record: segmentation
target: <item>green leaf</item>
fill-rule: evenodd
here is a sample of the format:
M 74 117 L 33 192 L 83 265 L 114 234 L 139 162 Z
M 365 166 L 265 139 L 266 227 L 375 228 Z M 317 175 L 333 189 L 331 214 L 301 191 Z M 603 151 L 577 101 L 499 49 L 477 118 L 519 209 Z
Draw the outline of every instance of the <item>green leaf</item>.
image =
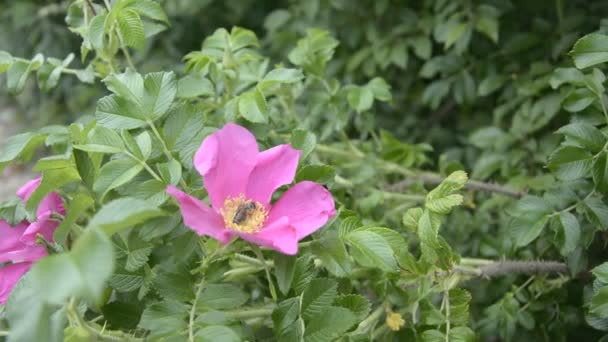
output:
M 600 281 L 605 284 L 608 284 L 608 262 L 605 262 L 600 265 L 595 267 L 591 271 L 596 278 Z
M 299 341 L 303 340 L 304 321 L 299 317 L 300 311 L 300 297 L 296 297 L 287 299 L 279 303 L 272 313 L 273 329 L 278 341 Z
M 294 256 L 289 256 L 279 253 L 274 253 L 275 275 L 279 289 L 282 293 L 286 295 L 289 291 L 294 277 L 296 257 Z
M 369 81 L 366 87 L 371 90 L 373 94 L 375 99 L 386 102 L 391 100 L 392 98 L 391 90 L 390 86 L 382 77 L 376 77 Z
M 345 332 L 357 322 L 356 316 L 349 310 L 341 307 L 328 307 L 311 319 L 306 326 L 305 337 L 305 342 L 321 342 L 332 341 L 343 334 Z
M 601 192 L 604 193 L 608 192 L 608 152 L 602 152 L 598 157 L 593 160 L 592 172 L 593 180 L 597 189 Z
M 439 214 L 446 215 L 450 213 L 453 207 L 458 206 L 462 204 L 464 199 L 463 199 L 462 195 L 458 194 L 454 194 L 444 197 L 440 198 L 426 201 L 425 206 L 428 210 L 435 212 Z
M 0 74 L 1 74 L 7 71 L 13 62 L 14 60 L 12 56 L 8 53 L 4 51 L 0 51 Z
M 139 150 L 141 153 L 141 157 L 144 162 L 146 160 L 151 156 L 152 152 L 152 139 L 149 132 L 147 131 L 143 131 L 135 138 L 137 146 L 138 146 Z
M 582 111 L 591 105 L 596 99 L 595 95 L 589 90 L 585 88 L 578 88 L 569 93 L 564 99 L 562 105 L 564 109 L 568 111 L 573 113 Z
M 2 171 L 7 164 L 20 157 L 25 160 L 29 160 L 37 147 L 43 143 L 47 135 L 32 133 L 23 133 L 11 137 L 4 143 L 4 147 L 0 156 L 0 171 Z
M 125 151 L 125 147 L 118 133 L 108 128 L 101 126 L 97 126 L 90 131 L 89 132 L 87 138 L 87 143 L 82 145 L 74 145 L 74 148 L 88 152 L 111 153 L 120 153 Z
M 478 88 L 477 93 L 481 96 L 486 96 L 491 94 L 497 90 L 505 84 L 508 79 L 505 75 L 497 74 L 491 74 L 480 82 Z
M 366 87 L 353 87 L 348 91 L 347 98 L 348 102 L 353 109 L 360 113 L 364 112 L 368 110 L 372 107 L 374 100 L 374 94 L 370 88 Z
M 15 226 L 26 218 L 27 212 L 26 212 L 24 204 L 20 198 L 16 197 L 10 200 L 0 203 L 0 219 L 12 226 Z
M 116 188 L 129 182 L 143 170 L 144 166 L 140 163 L 130 158 L 114 159 L 107 163 L 100 169 L 99 174 L 94 184 L 93 190 L 101 195 L 102 198 L 111 190 Z
M 168 162 L 159 164 L 157 166 L 160 175 L 164 182 L 168 185 L 168 184 L 177 185 L 181 179 L 182 175 L 182 167 L 180 163 L 176 160 L 173 159 Z
M 231 329 L 227 327 L 218 325 L 209 325 L 197 331 L 195 335 L 195 341 L 200 342 L 238 342 L 242 341 L 241 337 Z
M 109 281 L 109 285 L 114 289 L 119 292 L 130 292 L 135 291 L 139 289 L 143 286 L 144 282 L 144 274 L 140 271 L 136 272 L 128 271 L 123 268 L 118 268 L 112 275 Z
M 498 21 L 495 16 L 483 15 L 478 15 L 475 24 L 475 29 L 485 35 L 496 44 L 498 41 Z
M 151 0 L 136 0 L 127 5 L 126 7 L 134 10 L 142 16 L 158 21 L 162 22 L 168 26 L 169 22 L 168 18 L 161 6 L 158 2 Z
M 144 266 L 148 261 L 153 249 L 153 245 L 139 238 L 136 233 L 131 233 L 128 240 L 126 254 L 127 259 L 125 265 L 125 270 L 132 272 L 137 270 Z
M 476 339 L 475 332 L 468 327 L 464 326 L 458 326 L 460 327 L 455 327 L 450 330 L 449 336 L 449 340 L 453 342 L 472 342 L 476 341 Z
M 94 200 L 89 196 L 85 194 L 80 193 L 75 196 L 70 202 L 66 209 L 66 215 L 60 225 L 58 226 L 53 235 L 54 240 L 62 245 L 65 241 L 74 224 L 80 217 L 85 211 L 94 205 Z
M 585 83 L 588 89 L 592 91 L 598 99 L 598 100 L 602 101 L 602 98 L 605 91 L 604 82 L 606 81 L 606 77 L 603 72 L 596 68 L 594 68 L 591 74 L 585 76 Z
M 144 89 L 144 80 L 140 74 L 131 69 L 127 69 L 123 74 L 111 74 L 103 80 L 104 83 L 109 90 L 118 96 L 137 105 L 141 105 L 141 98 L 143 97 Z
M 113 251 L 111 242 L 102 232 L 91 227 L 84 232 L 78 239 L 70 252 L 51 256 L 37 262 L 31 270 L 31 281 L 39 287 L 40 295 L 47 303 L 63 304 L 70 296 L 76 296 L 96 302 L 102 294 L 105 287 L 105 283 L 112 273 L 113 267 Z
M 311 281 L 303 292 L 301 306 L 302 316 L 307 322 L 320 314 L 328 308 L 333 302 L 337 294 L 337 284 L 334 280 L 326 278 L 318 278 Z
M 532 242 L 539 236 L 549 219 L 550 215 L 553 211 L 552 207 L 544 199 L 533 196 L 526 196 L 516 203 L 515 207 L 510 214 L 513 218 L 510 224 L 510 228 L 516 242 L 516 246 L 525 246 Z
M 427 194 L 426 199 L 427 202 L 446 197 L 463 188 L 468 180 L 467 174 L 463 171 L 459 170 L 452 173 L 441 182 L 437 187 Z
M 97 102 L 96 115 L 99 125 L 114 129 L 132 129 L 141 127 L 147 124 L 146 119 L 139 106 L 122 98 L 115 95 L 110 95 L 102 98 Z
M 53 169 L 44 170 L 41 183 L 39 185 L 29 198 L 26 205 L 26 209 L 33 212 L 38 206 L 41 201 L 52 191 L 57 189 L 63 186 L 81 180 L 76 170 L 74 165 L 68 165 L 70 166 Z
M 550 84 L 553 89 L 557 89 L 564 84 L 569 84 L 577 86 L 581 86 L 585 84 L 585 77 L 582 72 L 575 68 L 556 68 L 553 73 L 550 80 Z
M 32 72 L 38 69 L 44 62 L 44 58 L 42 54 L 37 54 L 31 61 L 20 59 L 15 59 L 12 64 L 8 68 L 6 77 L 7 81 L 7 89 L 13 94 L 17 94 L 22 92 L 25 86 L 26 81 L 30 74 Z
M 300 161 L 305 160 L 308 155 L 315 149 L 317 139 L 314 133 L 304 130 L 297 130 L 292 131 L 291 142 L 292 147 L 296 149 L 301 150 Z
M 187 326 L 187 319 L 189 311 L 189 307 L 186 305 L 174 300 L 164 300 L 166 301 L 151 304 L 147 306 L 142 315 L 139 325 L 142 328 L 150 331 L 148 338 L 152 339 L 167 336 L 178 336 Z
M 298 69 L 280 68 L 271 70 L 268 74 L 266 74 L 260 83 L 259 86 L 262 90 L 269 87 L 279 83 L 285 84 L 289 84 L 298 82 L 304 78 L 303 73 Z
M 103 206 L 91 220 L 88 226 L 98 227 L 102 228 L 106 233 L 110 235 L 125 228 L 131 227 L 144 222 L 151 218 L 165 215 L 162 211 L 148 202 L 144 200 L 128 197 L 124 197 L 115 200 Z
M 203 308 L 203 307 L 220 310 L 233 309 L 241 306 L 247 302 L 249 296 L 238 286 L 231 284 L 207 284 L 199 297 L 199 307 Z
M 549 157 L 547 165 L 560 180 L 573 180 L 585 177 L 587 177 L 592 166 L 592 156 L 587 150 L 571 146 L 563 146 L 554 151 Z
M 312 252 L 321 260 L 323 266 L 328 272 L 337 277 L 348 277 L 352 270 L 352 265 L 347 251 L 342 240 L 337 237 L 326 237 L 314 241 L 311 247 Z
M 179 98 L 192 98 L 200 96 L 204 96 L 207 97 L 215 95 L 215 90 L 213 85 L 210 80 L 201 73 L 192 73 L 187 75 L 180 79 L 177 83 L 177 91 L 176 96 Z
M 380 235 L 374 232 L 361 229 L 348 233 L 346 236 L 346 240 L 350 247 L 351 254 L 356 261 L 363 266 L 368 267 L 376 267 L 388 272 L 396 271 L 397 267 L 396 261 L 389 243 Z
M 3 314 L 10 325 L 10 335 L 5 339 L 9 342 L 38 341 L 59 342 L 64 341 L 63 336 L 63 330 L 66 324 L 65 312 L 62 306 L 46 303 L 40 297 L 38 292 L 40 289 L 38 284 L 33 283 L 31 272 L 25 274 L 12 290 Z
M 574 45 L 572 49 L 569 53 L 578 69 L 582 69 L 608 61 L 608 36 L 596 33 L 592 33 L 580 38 Z
M 420 241 L 420 245 L 423 259 L 424 259 L 431 263 L 435 263 L 439 257 L 438 252 L 441 248 L 438 238 L 438 233 L 441 222 L 441 218 L 438 214 L 432 213 L 427 210 L 424 210 L 418 222 L 418 234 Z
M 445 339 L 445 335 L 441 332 L 437 330 L 426 330 L 421 334 L 422 340 L 424 342 L 443 342 L 447 339 Z
M 601 198 L 593 196 L 584 199 L 583 204 L 583 208 L 589 221 L 598 226 L 599 229 L 604 230 L 608 230 L 608 207 Z
M 104 48 L 105 20 L 106 22 L 107 14 L 103 13 L 93 17 L 89 23 L 88 32 L 87 36 L 88 36 L 92 47 L 95 49 L 100 50 Z
M 118 28 L 123 38 L 126 45 L 138 49 L 143 49 L 145 45 L 145 35 L 143 22 L 140 17 L 138 12 L 135 10 L 126 8 L 118 11 L 116 18 L 118 24 Z
M 467 29 L 467 24 L 463 23 L 454 22 L 451 26 L 451 27 L 448 28 L 444 43 L 444 47 L 446 50 L 462 37 L 465 33 Z
M 469 321 L 469 305 L 472 297 L 470 293 L 466 290 L 459 288 L 454 288 L 449 290 L 450 312 L 450 321 L 455 325 L 468 325 Z
M 599 315 L 601 317 L 608 317 L 608 285 L 605 285 L 597 291 L 597 292 L 591 299 L 589 308 L 589 312 L 593 314 Z
M 606 142 L 606 137 L 595 127 L 589 123 L 581 122 L 577 122 L 561 127 L 556 133 L 562 134 L 570 138 L 576 142 L 582 147 L 589 150 L 593 153 L 599 152 L 603 147 Z
M 332 166 L 320 164 L 316 165 L 307 165 L 299 169 L 296 174 L 296 182 L 299 182 L 307 180 L 325 184 L 333 182 L 335 175 L 335 168 Z
M 558 241 L 560 248 L 560 252 L 563 256 L 567 256 L 576 249 L 580 241 L 581 231 L 579 223 L 576 217 L 572 214 L 568 212 L 561 212 L 555 221 L 557 226 L 557 234 L 556 238 Z
M 415 53 L 419 58 L 423 60 L 427 60 L 431 57 L 432 51 L 432 44 L 431 40 L 427 35 L 423 34 L 424 35 L 417 36 L 408 42 L 412 47 Z
M 144 90 L 142 101 L 142 105 L 143 111 L 148 119 L 154 121 L 160 118 L 167 113 L 175 98 L 177 91 L 177 84 L 174 72 L 157 72 L 147 74 L 144 79 Z
M 371 309 L 371 304 L 368 299 L 361 295 L 353 294 L 346 295 L 339 295 L 334 302 L 334 306 L 343 307 L 354 313 L 357 321 L 361 321 L 365 319 L 368 315 Z
M 238 105 L 238 110 L 242 117 L 251 122 L 256 123 L 268 123 L 268 113 L 269 109 L 265 98 L 262 92 L 256 87 L 255 90 L 245 93 L 239 96 Z
M 423 213 L 423 209 L 421 208 L 409 208 L 405 213 L 402 218 L 402 221 L 403 225 L 411 231 L 415 232 L 416 231 L 418 227 L 418 223 Z

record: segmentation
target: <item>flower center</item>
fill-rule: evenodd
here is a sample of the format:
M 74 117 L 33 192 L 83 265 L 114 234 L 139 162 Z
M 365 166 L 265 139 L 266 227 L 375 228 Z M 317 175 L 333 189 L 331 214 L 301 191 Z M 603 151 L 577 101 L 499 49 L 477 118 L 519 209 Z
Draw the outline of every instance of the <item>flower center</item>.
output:
M 259 231 L 264 223 L 268 215 L 268 212 L 265 207 L 259 202 L 247 199 L 242 194 L 237 197 L 230 197 L 225 200 L 223 207 L 220 211 L 223 217 L 225 225 L 228 228 L 238 232 L 251 233 L 255 233 Z

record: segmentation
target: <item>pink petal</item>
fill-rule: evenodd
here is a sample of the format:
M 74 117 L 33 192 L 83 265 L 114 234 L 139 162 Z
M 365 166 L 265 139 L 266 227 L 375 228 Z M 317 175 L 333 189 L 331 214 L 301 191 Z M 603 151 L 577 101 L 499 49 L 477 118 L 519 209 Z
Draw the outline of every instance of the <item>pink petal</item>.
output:
M 298 241 L 319 229 L 327 222 L 329 218 L 335 216 L 335 208 L 334 201 L 330 192 L 321 185 L 317 183 L 308 181 L 304 181 L 297 184 L 285 192 L 283 195 L 271 208 L 267 222 L 271 223 L 284 217 L 288 218 L 291 225 L 296 228 Z
M 23 234 L 27 228 L 27 223 L 21 223 L 14 227 L 11 227 L 8 223 L 4 221 L 0 221 L 0 260 L 2 255 L 3 254 L 15 250 L 25 248 L 24 244 L 20 240 Z
M 17 190 L 17 194 L 25 203 L 29 199 L 32 194 L 37 188 L 41 182 L 42 181 L 42 177 L 37 177 L 37 178 L 30 181 Z
M 20 249 L 16 249 L 0 254 L 0 263 L 7 262 L 11 262 L 15 263 L 20 262 L 33 262 L 38 260 L 46 256 L 47 252 L 45 247 L 41 245 L 34 245 L 30 246 L 23 244 Z
M 168 186 L 166 190 L 168 194 L 175 198 L 179 204 L 184 224 L 188 227 L 195 231 L 200 235 L 208 235 L 224 244 L 230 241 L 233 235 L 231 231 L 225 229 L 222 217 L 202 202 L 195 198 L 181 191 L 173 186 Z
M 236 197 L 241 194 L 245 194 L 249 176 L 257 161 L 258 149 L 255 137 L 245 128 L 235 124 L 230 123 L 204 139 L 203 143 L 194 156 L 194 165 L 202 176 L 213 207 L 217 213 L 222 208 L 224 201 L 227 197 Z
M 65 216 L 65 210 L 63 201 L 59 195 L 55 192 L 51 192 L 41 201 L 38 207 L 37 211 L 37 215 L 39 217 L 48 213 L 55 212 Z
M 257 163 L 250 176 L 246 194 L 248 198 L 255 200 L 267 205 L 270 203 L 271 197 L 275 190 L 281 186 L 291 183 L 294 179 L 301 151 L 293 149 L 291 145 L 285 144 L 269 149 L 258 154 Z
M 59 226 L 59 222 L 55 220 L 51 219 L 52 212 L 48 211 L 42 215 L 37 217 L 37 221 L 30 224 L 24 232 L 21 238 L 21 241 L 29 245 L 35 244 L 37 235 L 40 234 L 44 237 L 46 241 L 54 241 L 53 236 L 55 229 Z
M 19 263 L 7 265 L 0 268 L 0 304 L 5 304 L 9 296 L 11 291 L 23 275 L 31 268 L 32 264 L 31 262 L 26 262 L 22 263 Z
M 284 254 L 291 255 L 297 254 L 298 248 L 297 230 L 290 224 L 288 217 L 281 217 L 263 228 L 258 233 L 252 234 L 239 233 L 240 237 L 249 242 L 274 249 Z

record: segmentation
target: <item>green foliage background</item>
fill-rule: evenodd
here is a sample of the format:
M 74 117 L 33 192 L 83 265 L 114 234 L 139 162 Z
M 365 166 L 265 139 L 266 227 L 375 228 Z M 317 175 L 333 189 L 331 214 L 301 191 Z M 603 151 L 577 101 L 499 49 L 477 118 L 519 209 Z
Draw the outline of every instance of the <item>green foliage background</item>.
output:
M 80 342 L 90 336 L 182 340 L 194 329 L 197 339 L 314 341 L 417 340 L 441 341 L 506 340 L 552 341 L 605 339 L 608 323 L 608 278 L 606 269 L 608 234 L 607 99 L 604 86 L 608 46 L 608 4 L 602 1 L 436 0 L 174 1 L 115 0 L 107 10 L 102 1 L 68 1 L 52 3 L 30 0 L 0 3 L 0 49 L 0 72 L 4 71 L 1 104 L 14 108 L 33 131 L 10 139 L 0 157 L 0 169 L 13 162 L 28 162 L 37 146 L 45 145 L 48 158 L 37 161 L 36 170 L 45 176 L 44 188 L 20 211 L 15 200 L 3 205 L 2 216 L 18 222 L 18 212 L 32 211 L 46 192 L 59 190 L 71 203 L 57 237 L 59 256 L 38 268 L 64 268 L 75 260 L 84 260 L 64 291 L 40 295 L 36 283 L 56 280 L 30 279 L 12 300 L 29 300 L 34 313 L 24 313 L 7 304 L 3 324 L 19 338 L 33 338 L 24 321 L 36 322 L 40 332 Z M 264 148 L 288 141 L 305 152 L 297 177 L 326 183 L 340 204 L 340 216 L 302 246 L 299 258 L 287 258 L 265 251 L 265 262 L 243 243 L 227 251 L 185 229 L 163 189 L 173 183 L 203 198 L 205 193 L 190 157 L 205 136 L 229 120 L 249 126 Z M 167 106 L 151 107 L 127 90 L 136 82 L 146 85 L 144 94 Z M 388 309 L 401 314 L 406 323 L 395 333 L 383 322 Z M 551 260 L 559 263 L 556 273 L 545 264 L 492 263 L 503 260 L 528 261 Z M 103 267 L 109 271 L 96 282 L 79 275 Z M 109 9 L 111 27 L 98 20 Z M 100 257 L 86 264 L 86 250 Z M 58 315 L 54 323 L 45 321 L 49 311 Z M 272 278 L 269 286 L 264 270 L 271 266 Z M 104 321 L 111 332 L 104 336 Z M 41 271 L 28 278 L 44 277 Z

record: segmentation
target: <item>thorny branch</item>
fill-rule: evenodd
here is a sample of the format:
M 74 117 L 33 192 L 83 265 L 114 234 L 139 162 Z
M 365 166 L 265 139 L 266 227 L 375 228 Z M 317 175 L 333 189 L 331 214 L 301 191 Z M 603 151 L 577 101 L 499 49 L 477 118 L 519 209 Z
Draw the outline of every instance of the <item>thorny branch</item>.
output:
M 526 193 L 526 191 L 522 191 L 510 188 L 499 184 L 489 183 L 474 180 L 470 180 L 465 184 L 465 188 L 469 190 L 492 192 L 516 198 L 522 198 Z M 398 192 L 410 186 L 416 182 L 419 181 L 429 185 L 435 185 L 440 184 L 444 179 L 439 175 L 428 173 L 423 173 L 393 184 L 387 187 L 387 190 L 394 192 Z
M 511 261 L 505 260 L 481 266 L 477 269 L 480 271 L 479 276 L 487 278 L 511 274 L 569 274 L 568 266 L 564 263 L 553 261 Z

